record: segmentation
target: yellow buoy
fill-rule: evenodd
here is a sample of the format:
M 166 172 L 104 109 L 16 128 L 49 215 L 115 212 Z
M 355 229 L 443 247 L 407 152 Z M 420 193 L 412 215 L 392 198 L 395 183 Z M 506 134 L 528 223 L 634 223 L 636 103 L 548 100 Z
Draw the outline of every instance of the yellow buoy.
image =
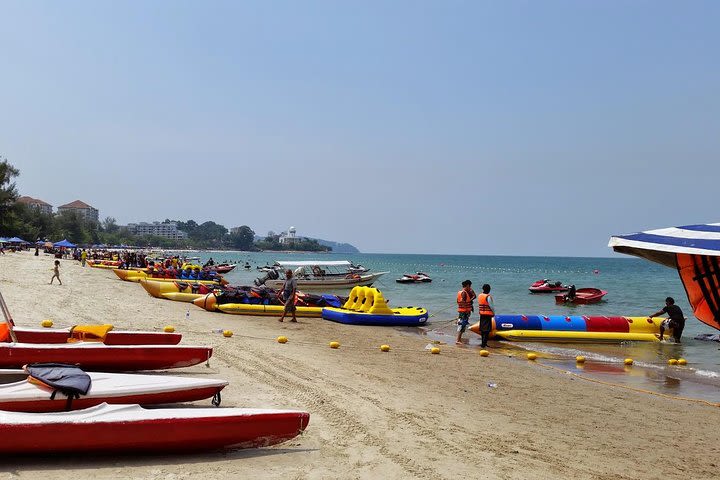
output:
M 683 358 L 681 358 L 677 360 L 677 364 L 682 366 L 687 365 L 687 360 Z
M 439 354 L 440 352 L 440 348 L 438 347 L 432 347 L 430 350 L 431 354 Z
M 230 330 L 224 330 L 223 332 L 223 336 L 227 338 L 229 338 L 233 336 L 233 332 Z
M 331 341 L 329 344 L 330 348 L 337 349 L 340 347 L 340 343 L 336 341 Z
M 527 355 L 527 359 L 533 361 L 537 359 L 537 354 L 533 353 L 528 353 Z
M 624 360 L 624 364 L 627 365 L 633 365 L 633 359 L 631 358 L 627 358 Z
M 677 365 L 679 360 L 672 358 L 668 360 L 668 364 L 671 365 Z
M 578 356 L 576 356 L 576 362 L 579 363 L 584 363 L 586 359 L 585 358 L 584 356 L 580 355 Z
M 163 329 L 164 332 L 168 333 L 172 333 L 175 331 L 175 327 L 171 325 L 166 325 Z
M 389 352 L 390 350 L 390 346 L 386 344 L 384 344 L 380 346 L 380 350 L 383 352 Z
M 283 344 L 288 342 L 288 338 L 285 336 L 280 336 L 278 337 L 277 338 L 277 342 Z
M 49 319 L 46 319 L 41 322 L 41 326 L 47 328 L 49 328 L 53 326 L 53 321 Z
M 479 355 L 483 357 L 488 357 L 489 355 L 489 351 L 483 349 L 479 351 Z

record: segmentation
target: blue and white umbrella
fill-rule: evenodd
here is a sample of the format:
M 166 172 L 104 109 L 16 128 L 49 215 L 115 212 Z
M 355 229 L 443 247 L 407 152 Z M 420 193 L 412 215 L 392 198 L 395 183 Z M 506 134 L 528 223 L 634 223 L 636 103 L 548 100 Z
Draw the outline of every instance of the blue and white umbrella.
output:
M 617 252 L 641 257 L 677 269 L 686 291 L 696 317 L 703 322 L 720 330 L 720 223 L 713 223 L 665 228 L 611 237 L 608 246 Z

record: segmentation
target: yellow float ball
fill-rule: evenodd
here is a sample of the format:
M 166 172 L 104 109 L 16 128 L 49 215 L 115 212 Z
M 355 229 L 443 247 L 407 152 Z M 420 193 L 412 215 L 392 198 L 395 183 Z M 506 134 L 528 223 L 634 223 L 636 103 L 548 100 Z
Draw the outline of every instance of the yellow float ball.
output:
M 432 347 L 430 350 L 431 354 L 439 354 L 440 352 L 440 348 L 438 347 Z
M 380 346 L 380 350 L 383 352 L 389 352 L 390 350 L 390 346 L 386 344 L 384 344 Z
M 671 365 L 677 365 L 679 360 L 672 358 L 668 360 L 668 364 Z
M 331 341 L 329 344 L 330 348 L 334 349 L 338 349 L 340 347 L 340 343 L 336 341 Z
M 285 336 L 281 336 L 277 337 L 277 342 L 283 344 L 287 343 L 288 342 L 288 338 Z
M 230 330 L 224 330 L 223 332 L 223 336 L 227 338 L 229 338 L 233 336 L 233 332 Z
M 624 364 L 627 365 L 633 365 L 633 359 L 631 358 L 627 358 L 624 360 Z
M 681 358 L 677 360 L 677 364 L 682 366 L 687 365 L 687 360 L 683 358 Z
M 48 319 L 41 321 L 41 323 L 42 327 L 49 328 L 53 326 L 53 321 Z
M 578 356 L 576 356 L 576 362 L 579 363 L 584 363 L 586 360 L 584 356 L 580 355 Z
M 479 355 L 483 357 L 488 357 L 489 355 L 489 351 L 483 349 L 479 351 Z
M 166 325 L 163 329 L 164 332 L 168 333 L 172 333 L 175 331 L 175 327 L 171 325 Z
M 537 354 L 533 353 L 528 353 L 527 355 L 527 359 L 533 361 L 537 359 Z

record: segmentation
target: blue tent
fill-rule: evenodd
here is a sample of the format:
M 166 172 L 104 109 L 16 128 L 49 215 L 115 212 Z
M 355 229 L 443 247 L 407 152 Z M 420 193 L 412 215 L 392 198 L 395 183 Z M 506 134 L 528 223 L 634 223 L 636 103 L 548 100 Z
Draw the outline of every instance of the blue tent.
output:
M 9 243 L 30 243 L 18 237 L 13 237 L 9 239 L 6 241 Z
M 76 245 L 70 242 L 65 239 L 61 240 L 61 241 L 54 243 L 54 247 L 63 247 L 72 248 L 76 247 Z

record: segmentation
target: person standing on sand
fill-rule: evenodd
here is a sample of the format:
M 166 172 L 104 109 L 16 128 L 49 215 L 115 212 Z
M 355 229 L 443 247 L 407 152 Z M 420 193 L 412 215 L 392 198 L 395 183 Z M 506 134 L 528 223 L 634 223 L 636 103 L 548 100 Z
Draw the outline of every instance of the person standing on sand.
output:
M 659 337 L 661 341 L 664 339 L 664 333 L 665 329 L 672 329 L 672 335 L 676 343 L 679 343 L 685 324 L 685 318 L 680 308 L 675 303 L 674 299 L 671 297 L 666 297 L 666 306 L 659 311 L 649 316 L 651 318 L 667 313 L 669 318 L 663 321 L 660 327 Z
M 81 255 L 80 253 L 81 265 L 83 267 L 85 267 L 87 258 L 87 251 L 84 249 L 83 248 Z
M 295 298 L 297 287 L 297 279 L 293 277 L 293 272 L 290 268 L 285 271 L 286 279 L 281 290 L 281 297 L 284 303 L 284 310 L 282 315 L 278 320 L 279 322 L 283 322 L 286 314 L 290 312 L 292 316 L 291 322 L 297 322 L 295 312 L 296 309 L 295 304 Z
M 53 271 L 54 273 L 52 278 L 51 279 L 50 284 L 52 284 L 55 278 L 57 278 L 59 282 L 60 285 L 62 285 L 62 282 L 60 278 L 59 271 L 60 261 L 55 259 Z
M 480 318 L 479 327 L 481 338 L 481 348 L 486 348 L 488 339 L 492 328 L 492 320 L 495 314 L 495 310 L 493 298 L 490 294 L 491 288 L 489 284 L 484 284 L 482 288 L 483 292 L 482 294 L 478 295 L 478 302 Z
M 462 289 L 457 294 L 458 313 L 457 328 L 457 332 L 456 344 L 462 344 L 462 336 L 468 326 L 471 313 L 473 309 L 473 303 L 476 297 L 475 293 L 471 287 L 472 283 L 469 279 L 462 282 Z

